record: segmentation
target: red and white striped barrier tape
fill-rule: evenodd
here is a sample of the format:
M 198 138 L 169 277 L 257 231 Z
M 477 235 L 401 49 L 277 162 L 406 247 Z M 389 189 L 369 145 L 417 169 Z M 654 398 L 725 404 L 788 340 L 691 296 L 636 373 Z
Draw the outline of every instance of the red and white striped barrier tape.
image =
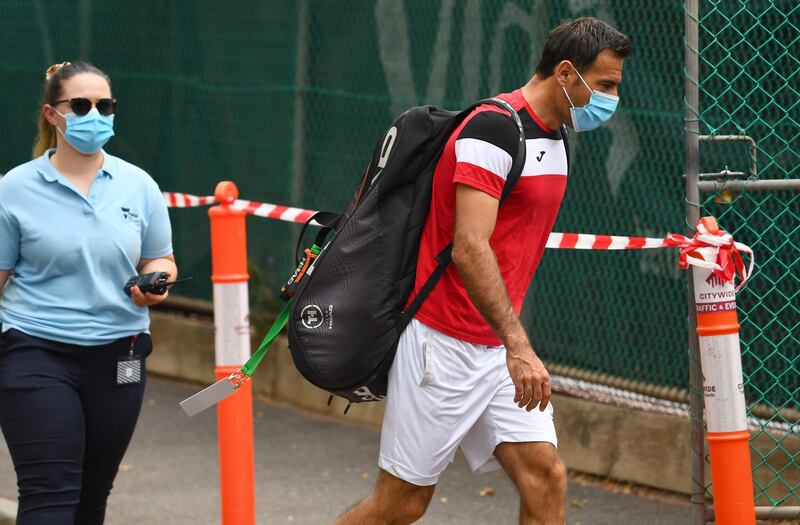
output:
M 663 238 L 655 238 L 566 233 L 551 233 L 546 244 L 546 248 L 596 250 L 622 250 L 663 248 L 672 247 L 681 249 L 679 265 L 684 270 L 689 264 L 710 268 L 721 279 L 730 282 L 738 272 L 741 281 L 738 288 L 742 286 L 752 272 L 754 261 L 751 249 L 743 244 L 735 242 L 729 234 L 723 231 L 718 235 L 711 234 L 699 223 L 697 232 L 692 239 L 678 234 L 670 234 Z M 232 209 L 241 210 L 252 215 L 297 223 L 305 223 L 316 211 L 238 199 L 229 204 Z M 182 208 L 203 206 L 216 203 L 214 196 L 196 196 L 182 193 L 162 192 L 168 207 Z M 693 256 L 693 251 L 699 247 L 717 247 L 716 262 L 708 262 Z M 749 270 L 745 269 L 740 252 L 748 253 L 750 257 Z
M 667 239 L 638 237 L 585 234 L 563 233 L 556 233 L 554 232 L 550 234 L 545 248 L 572 249 L 601 250 L 618 250 L 639 249 L 660 248 L 674 246 L 667 243 Z
M 314 211 L 278 205 L 236 199 L 230 206 L 231 209 L 241 210 L 253 215 L 263 217 L 276 219 L 290 222 L 294 222 L 303 224 L 312 216 L 317 212 Z
M 634 237 L 563 233 L 551 233 L 546 246 L 548 248 L 602 250 L 617 250 L 672 247 L 676 244 L 668 244 L 667 239 Z M 316 212 L 312 210 L 308 210 L 277 205 L 237 199 L 229 206 L 233 209 L 242 210 L 249 214 L 291 222 L 304 223 Z M 213 204 L 217 201 L 214 196 L 198 196 L 180 193 L 162 192 L 168 207 L 184 208 L 202 206 Z
M 748 246 L 734 241 L 731 235 L 723 231 L 718 234 L 710 234 L 703 224 L 699 222 L 696 234 L 691 238 L 677 234 L 668 234 L 664 239 L 639 237 L 562 233 L 551 233 L 546 244 L 546 248 L 601 250 L 619 250 L 680 247 L 679 268 L 687 269 L 689 265 L 711 269 L 716 276 L 725 282 L 732 282 L 737 274 L 740 279 L 736 292 L 742 287 L 752 274 L 754 263 L 753 252 Z M 713 248 L 713 261 L 706 261 L 697 254 L 696 249 L 701 248 Z M 740 252 L 749 254 L 749 267 L 745 268 Z
M 213 196 L 197 196 L 188 194 L 169 192 L 161 192 L 164 198 L 168 207 L 177 208 L 182 208 L 204 206 L 214 204 L 217 199 Z
M 241 210 L 253 215 L 263 217 L 304 224 L 316 211 L 259 202 L 236 199 L 230 205 L 231 209 Z M 180 208 L 195 207 L 210 205 L 217 203 L 215 196 L 198 196 L 182 193 L 162 192 L 168 207 Z

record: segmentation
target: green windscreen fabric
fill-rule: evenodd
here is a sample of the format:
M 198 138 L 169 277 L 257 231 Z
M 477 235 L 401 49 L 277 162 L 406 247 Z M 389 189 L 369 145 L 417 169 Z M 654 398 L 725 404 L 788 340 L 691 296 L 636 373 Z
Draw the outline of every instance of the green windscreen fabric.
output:
M 457 110 L 477 99 L 518 88 L 530 79 L 549 31 L 564 19 L 587 15 L 601 17 L 631 37 L 636 55 L 625 64 L 620 110 L 608 126 L 597 131 L 572 135 L 572 171 L 555 231 L 654 236 L 683 231 L 683 8 L 672 0 L 650 1 L 645 11 L 638 0 L 607 2 L 466 0 L 333 2 L 329 1 L 209 2 L 10 0 L 0 5 L 0 85 L 2 106 L 0 172 L 29 159 L 44 72 L 52 62 L 85 58 L 109 73 L 119 105 L 115 122 L 117 134 L 106 149 L 150 172 L 163 190 L 211 196 L 218 180 L 235 180 L 243 199 L 315 209 L 344 209 L 379 137 L 395 117 L 412 105 L 429 103 Z M 549 362 L 659 385 L 685 388 L 687 373 L 685 284 L 673 250 L 598 253 L 548 250 L 532 285 L 522 315 L 538 350 Z M 276 304 L 277 291 L 294 268 L 293 251 L 297 226 L 269 219 L 248 218 L 248 252 L 256 279 L 251 294 Z M 208 217 L 205 208 L 171 210 L 175 251 L 182 273 L 195 279 L 179 293 L 206 300 L 211 297 Z

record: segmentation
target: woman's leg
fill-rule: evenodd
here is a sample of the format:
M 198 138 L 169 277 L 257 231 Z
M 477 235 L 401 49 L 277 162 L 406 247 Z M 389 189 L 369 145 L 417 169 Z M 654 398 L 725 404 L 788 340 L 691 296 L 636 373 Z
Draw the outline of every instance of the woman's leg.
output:
M 13 351 L 0 353 L 0 426 L 5 437 L 17 475 L 19 491 L 17 525 L 73 525 L 80 497 L 84 444 L 84 420 L 79 396 L 71 380 L 69 361 L 47 351 L 29 347 Z
M 107 500 L 120 464 L 134 431 L 142 403 L 145 385 L 144 360 L 142 356 L 141 383 L 117 385 L 116 377 L 117 357 L 127 355 L 130 346 L 126 343 L 95 350 L 86 357 L 81 397 L 85 418 L 85 451 L 83 465 L 82 490 L 76 520 L 76 525 L 99 525 L 103 523 Z M 137 342 L 137 352 L 142 353 L 142 349 L 150 344 L 149 336 L 142 335 Z

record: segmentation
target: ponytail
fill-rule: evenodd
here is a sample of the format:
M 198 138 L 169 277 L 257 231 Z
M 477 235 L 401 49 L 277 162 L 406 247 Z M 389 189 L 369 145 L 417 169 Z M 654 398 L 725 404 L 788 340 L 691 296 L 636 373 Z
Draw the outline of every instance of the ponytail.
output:
M 56 132 L 55 127 L 48 122 L 40 109 L 38 120 L 38 134 L 33 149 L 33 158 L 37 158 L 44 154 L 48 148 L 56 148 Z M 49 103 L 47 100 L 43 100 L 42 105 Z
M 38 134 L 32 150 L 34 159 L 41 156 L 50 148 L 56 148 L 57 140 L 55 127 L 48 122 L 41 109 L 46 104 L 54 105 L 62 95 L 62 82 L 74 76 L 83 73 L 95 74 L 103 77 L 111 87 L 110 77 L 93 65 L 85 62 L 64 62 L 59 64 L 54 64 L 46 71 L 42 100 L 38 120 Z

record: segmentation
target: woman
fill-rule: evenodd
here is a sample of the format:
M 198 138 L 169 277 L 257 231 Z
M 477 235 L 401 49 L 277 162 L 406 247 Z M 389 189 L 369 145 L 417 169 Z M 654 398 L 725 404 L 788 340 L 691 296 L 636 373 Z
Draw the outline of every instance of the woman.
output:
M 17 525 L 64 524 L 94 525 L 103 523 L 107 497 L 138 418 L 144 390 L 144 359 L 152 350 L 147 306 L 162 302 L 167 296 L 144 293 L 134 286 L 129 297 L 122 289 L 132 275 L 165 271 L 173 279 L 177 277 L 168 213 L 157 184 L 142 170 L 101 150 L 112 136 L 115 105 L 108 76 L 89 63 L 67 63 L 54 65 L 47 70 L 34 159 L 10 171 L 0 182 L 0 323 L 0 424 L 17 472 L 19 499 Z

